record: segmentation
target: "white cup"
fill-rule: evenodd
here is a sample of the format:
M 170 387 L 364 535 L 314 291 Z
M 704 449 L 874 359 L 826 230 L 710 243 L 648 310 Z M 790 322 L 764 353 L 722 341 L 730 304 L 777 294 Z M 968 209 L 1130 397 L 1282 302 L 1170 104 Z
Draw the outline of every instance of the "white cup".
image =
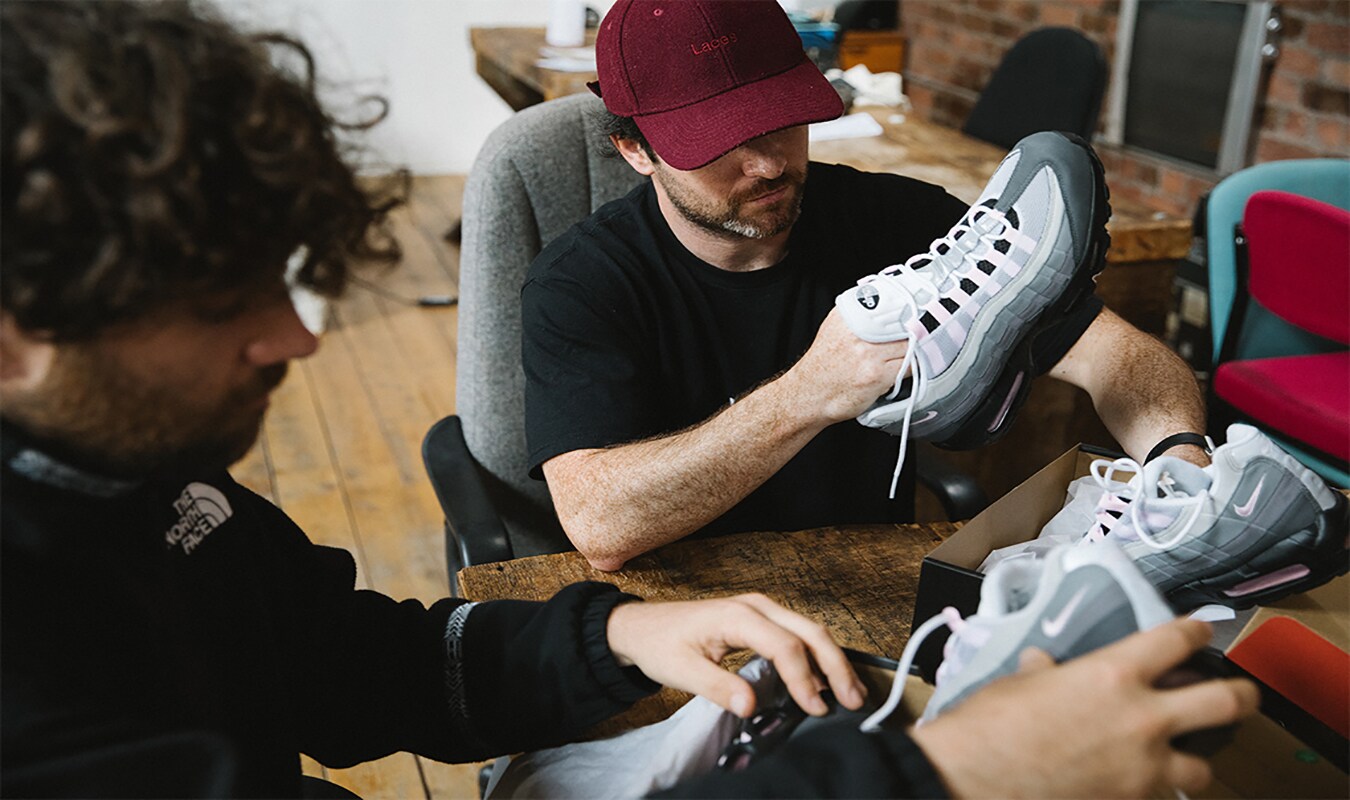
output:
M 557 47 L 577 47 L 584 44 L 585 38 L 586 8 L 583 0 L 550 0 L 550 15 L 546 33 L 546 44 Z

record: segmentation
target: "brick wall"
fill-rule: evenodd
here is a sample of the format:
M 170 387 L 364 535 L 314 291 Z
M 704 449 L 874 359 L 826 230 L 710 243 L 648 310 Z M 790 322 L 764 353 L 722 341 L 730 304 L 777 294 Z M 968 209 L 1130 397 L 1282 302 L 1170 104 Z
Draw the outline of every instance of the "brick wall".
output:
M 908 40 L 904 88 L 918 113 L 946 125 L 960 127 L 1003 54 L 1024 34 L 1041 27 L 1064 26 L 1077 28 L 1102 47 L 1109 67 L 1113 63 L 1119 0 L 901 0 L 902 21 Z M 1280 0 L 1285 27 L 1279 56 L 1258 109 L 1260 129 L 1253 143 L 1252 163 L 1293 158 L 1350 156 L 1350 0 Z M 1141 153 L 1098 146 L 1113 191 L 1177 214 L 1190 214 L 1197 197 L 1211 188 L 1218 178 L 1212 171 Z M 1103 102 L 1103 120 L 1111 99 Z

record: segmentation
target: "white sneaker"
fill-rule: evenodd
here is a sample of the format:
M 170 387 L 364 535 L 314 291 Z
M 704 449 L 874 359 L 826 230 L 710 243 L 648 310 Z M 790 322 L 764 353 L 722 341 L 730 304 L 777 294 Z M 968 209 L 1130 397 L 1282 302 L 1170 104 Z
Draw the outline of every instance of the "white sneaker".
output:
M 1044 131 L 1019 141 L 996 171 L 977 202 L 946 236 L 934 242 L 929 251 L 863 279 L 835 299 L 842 316 L 854 334 L 868 342 L 910 341 L 910 347 L 898 373 L 893 390 L 858 417 L 860 423 L 901 436 L 897 478 L 909 436 L 975 447 L 1001 436 L 1026 395 L 1036 366 L 1031 363 L 1031 343 L 1046 321 L 1056 321 L 1092 290 L 1094 276 L 1103 268 L 1110 239 L 1104 228 L 1111 212 L 1102 168 L 1090 146 L 1081 137 Z
M 1107 543 L 1091 549 L 1061 544 L 1043 558 L 1017 557 L 1001 562 L 984 577 L 977 614 L 964 619 L 951 607 L 914 630 L 902 656 L 888 702 L 861 725 L 864 731 L 876 730 L 901 701 L 904 682 L 915 652 L 926 637 L 944 624 L 953 631 L 944 648 L 944 659 L 935 676 L 936 689 L 921 719 L 928 720 L 955 706 L 990 681 L 1016 672 L 1022 651 L 1029 647 L 1041 648 L 1059 663 L 1092 651 L 1138 631 L 1149 629 L 1175 618 L 1164 600 L 1136 566 L 1118 547 Z

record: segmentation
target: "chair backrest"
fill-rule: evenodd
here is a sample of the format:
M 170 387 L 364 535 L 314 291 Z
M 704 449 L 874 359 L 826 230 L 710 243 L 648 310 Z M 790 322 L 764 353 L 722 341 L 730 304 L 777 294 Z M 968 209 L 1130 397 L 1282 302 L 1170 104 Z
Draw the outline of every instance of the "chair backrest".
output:
M 1262 190 L 1281 190 L 1317 200 L 1342 209 L 1350 209 L 1350 161 L 1339 159 L 1300 159 L 1269 162 L 1253 166 L 1228 176 L 1211 190 L 1206 211 L 1207 268 L 1209 281 L 1210 321 L 1214 363 L 1218 364 L 1234 303 L 1237 284 L 1236 250 L 1234 242 L 1235 227 L 1241 220 L 1248 200 L 1254 192 Z M 1327 342 L 1291 326 L 1252 303 L 1233 349 L 1233 358 L 1243 358 L 1321 352 L 1327 349 Z
M 521 362 L 521 318 L 520 291 L 528 267 L 544 245 L 607 202 L 623 195 L 644 179 L 620 158 L 604 158 L 599 149 L 603 139 L 595 117 L 602 101 L 588 94 L 579 94 L 543 103 L 520 111 L 492 132 L 473 164 L 464 191 L 461 255 L 456 404 L 469 450 L 481 466 L 517 556 L 568 549 L 544 483 L 528 477 L 524 421 L 524 377 Z
M 1247 240 L 1249 273 L 1248 284 L 1252 296 L 1273 313 L 1290 323 L 1342 344 L 1350 342 L 1350 236 L 1350 211 L 1288 192 L 1266 190 L 1252 194 L 1246 206 L 1243 225 Z
M 1030 133 L 1047 130 L 1067 131 L 1090 139 L 1096 127 L 1106 83 L 1107 65 L 1099 47 L 1080 32 L 1069 28 L 1050 27 L 1033 31 L 1022 38 L 1007 52 L 979 97 L 962 131 L 1008 149 Z

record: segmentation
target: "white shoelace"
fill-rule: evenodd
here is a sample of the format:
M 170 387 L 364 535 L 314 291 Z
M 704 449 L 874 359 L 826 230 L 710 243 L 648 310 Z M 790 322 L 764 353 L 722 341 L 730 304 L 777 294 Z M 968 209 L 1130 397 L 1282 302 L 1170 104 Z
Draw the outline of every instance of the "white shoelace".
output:
M 1166 541 L 1159 540 L 1145 523 L 1147 518 L 1144 508 L 1146 496 L 1143 485 L 1144 466 L 1126 456 L 1110 461 L 1099 459 L 1092 462 L 1090 469 L 1093 478 L 1106 492 L 1126 502 L 1133 528 L 1141 542 L 1151 549 L 1157 551 L 1169 550 L 1184 538 L 1193 528 L 1200 516 L 1201 505 L 1210 497 L 1207 489 L 1193 495 L 1185 495 L 1175 490 L 1173 478 L 1165 471 L 1161 474 L 1155 487 L 1166 497 L 1191 500 L 1194 508 L 1185 524 Z M 1095 541 L 1105 537 L 1108 532 L 1100 519 L 1088 534 Z M 1117 471 L 1134 473 L 1128 482 L 1115 481 L 1114 476 Z
M 953 631 L 953 638 L 967 628 L 967 623 L 956 609 L 950 606 L 944 608 L 942 612 L 926 621 L 915 630 L 907 643 L 897 667 L 896 675 L 886 702 L 860 725 L 860 730 L 864 732 L 874 732 L 880 730 L 882 722 L 895 711 L 903 697 L 906 680 L 918 649 L 926 638 L 940 627 L 947 626 Z M 944 653 L 949 653 L 954 649 L 950 640 Z M 948 659 L 944 658 L 943 666 L 946 666 Z M 939 674 L 944 670 L 939 666 Z
M 910 378 L 911 387 L 899 437 L 899 450 L 889 489 L 889 498 L 894 499 L 905 459 L 912 415 L 915 406 L 926 395 L 928 384 L 927 370 L 920 367 L 922 362 L 916 358 L 917 349 L 911 341 L 899 368 L 893 389 L 885 397 L 890 401 L 899 396 L 906 378 Z M 896 291 L 899 297 L 910 310 L 913 316 L 919 316 L 920 308 L 912 290 L 905 280 L 925 282 L 935 296 L 937 291 L 930 277 L 914 270 L 907 262 L 864 279 L 860 282 L 884 281 Z
M 928 251 L 911 257 L 901 264 L 888 267 L 857 282 L 861 285 L 882 281 L 895 290 L 903 304 L 911 313 L 911 318 L 917 318 L 923 312 L 912 288 L 917 281 L 934 297 L 939 296 L 939 290 L 930 273 L 921 272 L 914 264 L 925 259 L 930 263 L 945 263 L 954 251 L 963 262 L 983 241 L 992 251 L 994 243 L 1010 232 L 1018 232 L 1004 214 L 986 206 L 974 206 L 946 235 L 932 243 Z M 926 394 L 928 386 L 927 371 L 915 356 L 917 348 L 911 343 L 901 364 L 892 390 L 884 398 L 891 401 L 900 396 L 906 377 L 910 378 L 911 387 L 902 423 L 897 459 L 889 489 L 889 498 L 894 499 L 905 459 L 913 410 Z M 998 223 L 985 231 L 976 225 L 986 216 Z M 939 252 L 940 245 L 946 245 L 946 253 Z M 896 341 L 908 340 L 908 336 Z

